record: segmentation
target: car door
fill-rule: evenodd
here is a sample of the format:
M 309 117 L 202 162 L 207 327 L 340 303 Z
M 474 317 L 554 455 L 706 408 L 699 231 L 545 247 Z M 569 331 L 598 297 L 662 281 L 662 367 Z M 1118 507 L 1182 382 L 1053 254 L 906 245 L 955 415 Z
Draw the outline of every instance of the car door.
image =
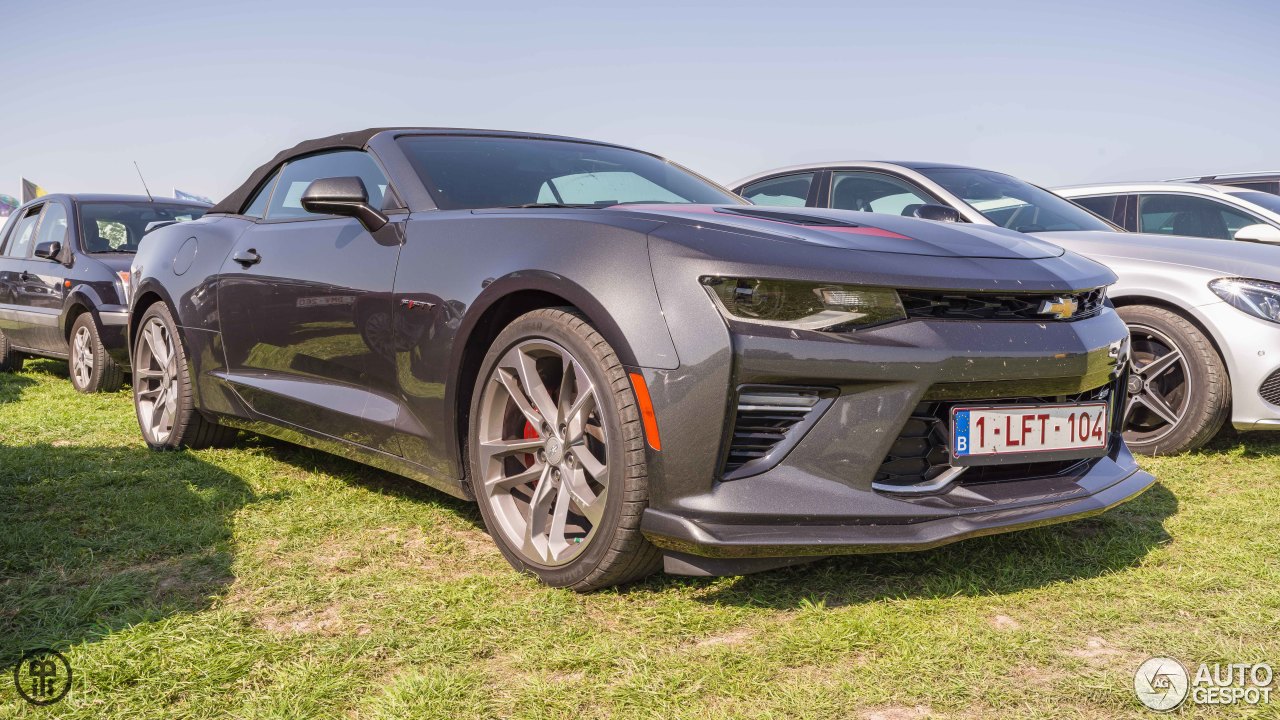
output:
M 1145 233 L 1166 234 L 1232 240 L 1238 230 L 1249 225 L 1267 223 L 1262 219 L 1226 203 L 1205 197 L 1172 193 L 1141 194 L 1139 198 L 1138 217 L 1140 230 Z
M 1087 197 L 1070 198 L 1071 201 L 1129 231 L 1137 232 L 1137 195 L 1117 194 L 1107 194 Z
M 45 202 L 28 256 L 23 262 L 26 281 L 30 347 L 45 354 L 62 355 L 67 354 L 67 342 L 59 323 L 67 291 L 65 284 L 70 270 L 59 258 L 51 259 L 34 256 L 34 250 L 43 243 L 57 242 L 67 252 L 68 209 L 60 200 Z
M 25 349 L 35 349 L 36 326 L 31 309 L 32 303 L 39 295 L 36 277 L 29 274 L 27 266 L 29 257 L 34 247 L 35 235 L 44 203 L 24 209 L 15 222 L 11 223 L 0 260 L 0 329 L 13 345 Z
M 385 448 L 394 426 L 395 404 L 387 385 L 394 382 L 393 356 L 382 334 L 392 315 L 391 291 L 400 248 L 394 222 L 373 235 L 355 218 L 311 214 L 301 207 L 301 196 L 310 183 L 318 178 L 360 176 L 376 208 L 388 193 L 388 180 L 374 159 L 366 152 L 345 150 L 302 157 L 288 162 L 265 184 L 243 213 L 248 216 L 262 215 L 240 237 L 221 270 L 218 285 L 220 328 L 229 378 L 242 398 L 257 412 L 282 422 L 365 445 Z

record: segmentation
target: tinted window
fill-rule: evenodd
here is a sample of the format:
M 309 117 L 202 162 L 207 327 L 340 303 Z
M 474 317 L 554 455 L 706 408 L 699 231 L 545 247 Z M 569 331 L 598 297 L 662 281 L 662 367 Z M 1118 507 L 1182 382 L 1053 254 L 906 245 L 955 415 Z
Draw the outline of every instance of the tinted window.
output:
M 1078 198 L 1072 198 L 1073 202 L 1100 216 L 1121 224 L 1124 218 L 1117 217 L 1117 210 L 1121 196 L 1117 195 L 1105 195 L 1101 196 Z
M 1245 226 L 1258 223 L 1259 219 L 1212 199 L 1187 195 L 1160 194 L 1141 196 L 1139 205 L 1140 225 L 1142 232 L 1222 239 L 1232 239 L 1236 231 Z
M 735 196 L 673 164 L 642 152 L 586 143 L 523 138 L 456 136 L 420 136 L 402 138 L 398 141 L 438 207 L 445 210 L 507 207 L 550 202 L 600 207 L 624 203 L 742 203 Z
M 252 200 L 242 214 L 249 217 L 260 218 L 265 216 L 268 204 L 271 198 L 272 191 L 279 175 L 278 171 L 271 175 L 258 191 Z
M 1239 181 L 1237 182 L 1215 183 L 1216 184 L 1222 184 L 1243 189 L 1275 194 L 1280 193 L 1280 182 L 1270 181 Z
M 271 196 L 267 218 L 274 219 L 301 217 L 311 215 L 301 206 L 301 197 L 311 182 L 319 179 L 337 177 L 358 177 L 363 181 L 371 205 L 376 208 L 381 207 L 387 188 L 388 182 L 378 165 L 367 153 L 360 151 L 340 151 L 309 156 L 289 162 L 280 172 L 280 180 Z
M 837 172 L 832 176 L 831 208 L 911 216 L 919 206 L 936 202 L 916 186 L 890 175 L 874 172 Z
M 1280 213 L 1280 196 L 1262 192 L 1248 191 L 1241 191 L 1237 192 L 1229 192 L 1231 196 L 1273 212 Z
M 67 211 L 61 203 L 54 201 L 46 204 L 33 246 L 48 242 L 58 242 L 65 245 L 66 241 L 67 221 Z
M 148 232 L 166 223 L 190 221 L 202 217 L 207 208 L 170 203 L 132 202 L 85 202 L 78 205 L 78 218 L 83 252 L 92 253 L 115 252 L 135 252 L 143 236 Z
M 928 168 L 919 171 L 964 201 L 989 220 L 1000 226 L 1024 232 L 1092 230 L 1115 231 L 1113 227 L 1064 198 L 1008 175 L 982 170 L 963 168 Z
M 759 205 L 801 207 L 805 205 L 815 174 L 810 172 L 771 178 L 745 186 L 740 194 L 751 202 Z
M 33 248 L 33 235 L 40 213 L 41 207 L 36 207 L 28 210 L 19 220 L 9 238 L 5 253 L 7 257 L 23 258 L 29 257 Z

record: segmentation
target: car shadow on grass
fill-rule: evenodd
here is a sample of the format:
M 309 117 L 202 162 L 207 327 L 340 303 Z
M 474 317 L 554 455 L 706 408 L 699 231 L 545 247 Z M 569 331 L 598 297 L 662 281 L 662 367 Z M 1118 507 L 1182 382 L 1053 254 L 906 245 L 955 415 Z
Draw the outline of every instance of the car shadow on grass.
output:
M 935 549 L 918 552 L 840 556 L 798 566 L 735 578 L 727 583 L 710 579 L 657 576 L 624 591 L 658 591 L 673 587 L 705 586 L 707 591 L 697 596 L 702 602 L 786 609 L 820 604 L 830 607 L 892 599 L 918 599 L 1007 594 L 1054 583 L 1075 581 L 1120 572 L 1135 566 L 1153 549 L 1170 541 L 1162 522 L 1177 511 L 1177 497 L 1159 483 L 1138 498 L 1098 516 L 1050 526 L 960 541 Z
M 231 516 L 255 497 L 243 480 L 188 453 L 157 454 L 141 447 L 57 447 L 39 444 L 23 446 L 0 446 L 0 610 L 0 668 L 15 662 L 26 649 L 43 646 L 58 649 L 99 638 L 131 625 L 207 608 L 231 584 Z

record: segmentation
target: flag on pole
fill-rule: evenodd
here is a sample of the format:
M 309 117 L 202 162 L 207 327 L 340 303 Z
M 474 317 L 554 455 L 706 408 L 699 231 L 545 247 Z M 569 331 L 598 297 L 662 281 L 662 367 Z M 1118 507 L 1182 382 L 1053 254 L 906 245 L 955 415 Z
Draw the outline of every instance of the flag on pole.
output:
M 187 192 L 174 188 L 173 195 L 175 199 L 207 203 L 212 205 L 213 201 L 207 197 Z
M 0 217 L 8 217 L 20 204 L 17 199 L 7 195 L 0 194 Z
M 23 203 L 29 202 L 48 193 L 37 184 L 24 178 L 21 179 L 22 189 Z

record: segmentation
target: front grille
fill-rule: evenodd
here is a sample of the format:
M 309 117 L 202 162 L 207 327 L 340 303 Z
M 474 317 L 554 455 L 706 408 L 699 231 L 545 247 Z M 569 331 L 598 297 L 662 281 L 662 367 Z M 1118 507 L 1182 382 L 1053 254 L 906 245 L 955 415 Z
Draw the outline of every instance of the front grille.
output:
M 1055 320 L 1053 314 L 1040 314 L 1045 301 L 1057 303 L 1070 299 L 1076 302 L 1076 309 L 1067 322 L 1092 317 L 1100 313 L 1105 304 L 1106 288 L 1099 288 L 1090 291 L 1062 294 L 1042 293 L 1030 294 L 976 293 L 958 293 L 931 291 L 901 290 L 899 295 L 908 317 L 918 318 L 981 320 Z
M 951 473 L 964 485 L 1015 479 L 1027 479 L 1057 475 L 1084 461 L 1078 459 L 1059 461 L 1016 463 L 969 467 L 961 474 L 956 474 L 950 464 L 949 445 L 949 419 L 952 407 L 969 404 L 965 402 L 922 402 L 914 409 L 875 475 L 874 484 L 877 489 L 890 491 L 919 492 L 919 486 L 928 487 L 932 482 L 945 483 L 944 474 Z M 1075 395 L 1051 397 L 1009 398 L 997 402 L 981 401 L 985 405 L 1049 404 L 1106 400 L 1112 397 L 1111 386 L 1106 385 Z
M 1259 391 L 1262 398 L 1268 402 L 1275 405 L 1280 405 L 1280 370 L 1277 370 L 1268 377 L 1261 386 Z
M 738 479 L 761 473 L 775 465 L 803 436 L 830 403 L 831 392 L 820 388 L 792 388 L 765 386 L 747 386 L 739 390 L 732 434 L 723 464 L 722 475 L 724 480 Z

